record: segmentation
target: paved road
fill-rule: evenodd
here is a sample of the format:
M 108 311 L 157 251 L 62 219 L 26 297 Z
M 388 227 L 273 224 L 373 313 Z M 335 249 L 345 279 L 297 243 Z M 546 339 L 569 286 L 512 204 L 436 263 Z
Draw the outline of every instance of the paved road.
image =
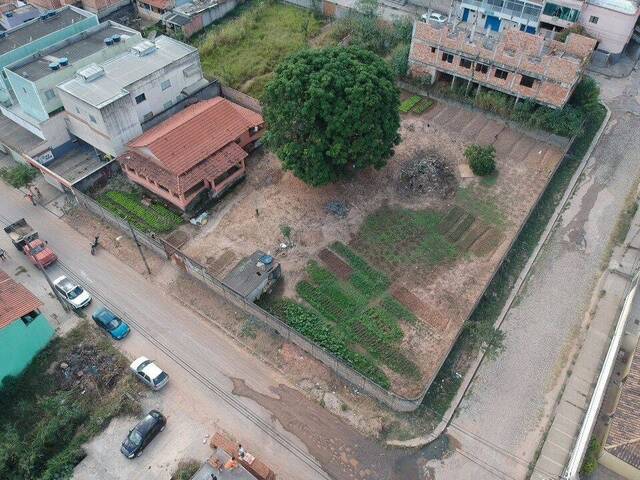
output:
M 285 431 L 269 412 L 252 400 L 232 395 L 233 384 L 230 378 L 243 379 L 250 388 L 263 394 L 270 394 L 270 388 L 287 383 L 286 379 L 231 342 L 223 333 L 208 325 L 193 313 L 166 296 L 151 282 L 103 250 L 94 257 L 90 256 L 88 240 L 43 209 L 31 206 L 19 193 L 0 182 L 0 220 L 26 217 L 57 253 L 62 262 L 49 268 L 51 276 L 72 271 L 96 298 L 95 304 L 107 302 L 130 316 L 134 321 L 132 335 L 120 345 L 129 356 L 145 354 L 154 358 L 173 376 L 168 393 L 159 395 L 154 404 L 160 405 L 169 400 L 169 396 L 180 402 L 193 417 L 199 442 L 214 423 L 242 439 L 261 457 L 274 466 L 281 478 L 302 480 L 328 478 L 300 440 Z M 94 463 L 93 471 L 80 474 L 80 478 L 143 478 L 132 470 L 131 463 L 121 462 L 116 448 L 125 425 L 115 426 L 116 434 L 113 438 L 115 452 L 105 455 L 95 448 L 96 458 L 89 457 L 85 462 Z M 169 454 L 188 453 L 171 451 L 170 428 L 158 448 L 167 448 Z M 153 478 L 168 478 L 168 471 L 157 466 Z M 186 435 L 184 426 L 175 425 L 175 435 Z M 110 459 L 110 465 L 100 465 L 100 457 Z M 196 457 L 201 458 L 203 451 L 195 451 Z M 11 257 L 17 257 L 14 249 Z
M 453 455 L 433 467 L 436 479 L 474 480 L 501 478 L 526 478 L 528 463 L 532 458 L 544 432 L 545 419 L 561 384 L 561 372 L 582 323 L 598 276 L 609 237 L 627 196 L 639 175 L 640 127 L 640 75 L 635 71 L 630 78 L 622 80 L 598 79 L 602 86 L 602 95 L 612 110 L 611 122 L 595 151 L 576 192 L 536 263 L 522 295 L 502 325 L 506 332 L 506 351 L 496 362 L 487 362 L 482 365 L 467 397 L 463 400 L 459 414 L 448 431 L 461 445 L 464 450 L 481 459 L 482 467 L 460 454 Z

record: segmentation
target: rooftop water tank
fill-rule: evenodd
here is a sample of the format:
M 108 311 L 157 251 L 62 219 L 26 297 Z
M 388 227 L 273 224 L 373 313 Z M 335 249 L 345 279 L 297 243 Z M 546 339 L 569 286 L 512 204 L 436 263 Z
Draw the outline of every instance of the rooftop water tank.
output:
M 114 44 L 114 42 L 112 38 L 110 37 L 108 37 L 104 39 L 104 43 L 108 46 L 110 46 Z
M 57 62 L 53 62 L 49 64 L 49 68 L 52 70 L 59 70 L 60 68 L 60 64 Z
M 67 57 L 62 57 L 58 59 L 59 65 L 62 67 L 67 66 L 69 63 L 69 61 Z
M 118 34 L 116 34 L 111 37 L 114 43 L 119 43 L 121 39 L 121 36 Z
M 259 262 L 263 264 L 267 267 L 269 267 L 273 262 L 273 257 L 270 255 L 264 255 L 260 257 Z

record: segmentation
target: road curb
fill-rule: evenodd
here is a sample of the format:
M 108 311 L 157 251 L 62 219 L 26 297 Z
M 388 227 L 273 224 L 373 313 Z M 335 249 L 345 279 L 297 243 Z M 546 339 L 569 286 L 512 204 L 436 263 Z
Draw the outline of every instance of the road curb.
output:
M 538 243 L 517 279 L 508 298 L 493 326 L 499 329 L 529 275 L 534 264 L 547 241 L 568 201 L 574 193 L 578 181 L 588 164 L 595 146 L 599 143 L 601 137 L 609 122 L 611 115 L 611 111 L 605 103 L 601 102 L 606 110 L 606 115 L 599 129 L 596 133 L 580 164 L 574 173 L 564 194 L 547 224 Z M 430 443 L 439 437 L 450 423 L 454 415 L 471 384 L 485 356 L 485 352 L 480 352 L 465 375 L 462 383 L 448 410 L 444 414 L 441 421 L 432 432 L 426 435 L 406 440 L 390 440 L 385 443 L 390 446 L 412 448 L 422 447 Z

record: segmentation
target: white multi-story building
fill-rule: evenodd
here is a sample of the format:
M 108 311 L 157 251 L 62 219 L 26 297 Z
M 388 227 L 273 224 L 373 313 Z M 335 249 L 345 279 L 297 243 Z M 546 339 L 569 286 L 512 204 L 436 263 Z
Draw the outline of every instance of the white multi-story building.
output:
M 64 107 L 67 127 L 70 133 L 103 152 L 115 157 L 123 152 L 128 141 L 142 134 L 143 124 L 205 86 L 208 82 L 204 79 L 197 49 L 166 36 L 160 36 L 153 42 L 145 40 L 133 47 L 126 53 L 100 64 L 93 64 L 78 71 L 75 77 L 57 86 L 58 93 Z

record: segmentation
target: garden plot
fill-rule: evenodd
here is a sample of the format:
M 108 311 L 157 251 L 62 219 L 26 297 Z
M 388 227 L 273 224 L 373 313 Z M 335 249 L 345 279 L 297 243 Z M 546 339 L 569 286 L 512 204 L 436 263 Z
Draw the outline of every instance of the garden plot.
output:
M 401 395 L 416 397 L 430 384 L 521 226 L 562 157 L 565 145 L 546 143 L 515 130 L 494 118 L 439 102 L 422 114 L 402 114 L 401 136 L 403 140 L 385 169 L 364 171 L 347 180 L 320 188 L 308 187 L 288 172 L 282 173 L 278 159 L 269 153 L 255 152 L 248 162 L 248 179 L 218 205 L 212 215 L 216 219 L 185 245 L 186 252 L 216 271 L 232 257 L 240 259 L 258 249 L 277 255 L 285 276 L 268 307 L 290 325 L 340 357 L 360 371 Z M 466 162 L 462 153 L 467 145 L 478 142 L 478 135 L 500 146 L 496 159 L 498 174 L 484 179 L 460 177 L 458 166 Z M 438 158 L 425 171 L 425 178 L 417 182 L 417 192 L 406 193 L 406 172 L 421 172 L 420 160 Z M 291 247 L 283 249 L 282 226 L 291 227 Z M 333 201 L 344 205 L 344 216 L 334 214 L 326 208 Z M 447 188 L 432 188 L 422 183 L 442 178 Z M 442 169 L 450 175 L 433 175 Z

